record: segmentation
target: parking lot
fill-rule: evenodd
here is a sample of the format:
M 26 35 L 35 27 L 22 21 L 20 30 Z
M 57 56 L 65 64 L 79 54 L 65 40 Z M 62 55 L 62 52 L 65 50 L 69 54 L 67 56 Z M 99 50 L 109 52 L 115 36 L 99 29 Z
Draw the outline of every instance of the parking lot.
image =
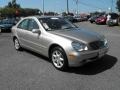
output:
M 26 50 L 21 51 L 19 52 L 14 49 L 14 46 L 12 40 L 12 34 L 10 33 L 0 33 L 0 90 L 119 90 L 120 88 L 120 28 L 119 26 L 109 27 L 105 25 L 100 25 L 92 24 L 88 22 L 79 22 L 81 23 L 76 23 L 76 25 L 82 28 L 97 32 L 105 35 L 108 40 L 110 49 L 109 50 L 108 54 L 102 59 L 101 60 L 90 63 L 87 64 L 81 67 L 74 68 L 70 68 L 68 71 L 64 72 L 55 69 L 46 57 L 40 55 L 30 51 Z

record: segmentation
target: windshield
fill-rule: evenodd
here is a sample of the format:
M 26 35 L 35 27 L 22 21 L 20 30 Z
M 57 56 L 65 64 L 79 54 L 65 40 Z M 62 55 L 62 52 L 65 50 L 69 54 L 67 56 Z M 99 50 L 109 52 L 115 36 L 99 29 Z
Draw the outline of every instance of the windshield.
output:
M 1 23 L 4 24 L 13 24 L 12 19 L 11 21 L 9 20 L 2 20 Z
M 60 18 L 56 17 L 58 18 L 54 17 L 56 18 L 50 17 L 48 18 L 39 18 L 39 20 L 43 26 L 47 31 L 57 30 L 61 30 L 73 28 L 75 28 L 77 27 L 68 21 L 63 19 L 64 18 Z
M 109 14 L 111 15 L 111 19 L 117 19 L 118 18 L 118 14 L 114 13 Z

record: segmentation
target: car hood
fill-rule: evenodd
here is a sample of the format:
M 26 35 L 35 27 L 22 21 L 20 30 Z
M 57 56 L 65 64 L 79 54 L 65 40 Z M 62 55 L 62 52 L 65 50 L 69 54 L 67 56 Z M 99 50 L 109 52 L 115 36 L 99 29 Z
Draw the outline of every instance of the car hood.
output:
M 97 20 L 106 19 L 105 17 L 99 17 L 101 18 L 97 18 Z
M 67 30 L 62 30 L 50 31 L 50 33 L 64 37 L 72 40 L 79 41 L 87 43 L 99 40 L 103 38 L 104 36 L 99 34 L 95 32 L 93 32 L 89 30 L 86 30 L 77 28 L 75 29 L 67 29 L 69 30 L 65 29 Z
M 10 24 L 0 24 L 0 27 L 12 27 L 14 25 Z

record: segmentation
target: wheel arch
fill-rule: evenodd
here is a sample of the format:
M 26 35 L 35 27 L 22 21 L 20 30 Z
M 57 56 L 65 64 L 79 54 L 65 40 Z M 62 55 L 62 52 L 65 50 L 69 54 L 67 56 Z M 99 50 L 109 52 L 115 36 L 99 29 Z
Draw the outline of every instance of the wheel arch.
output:
M 50 54 L 52 49 L 56 47 L 59 47 L 63 49 L 65 53 L 66 53 L 64 48 L 61 46 L 57 44 L 53 44 L 49 47 L 48 52 L 48 56 L 50 59 Z
M 63 71 L 64 71 L 65 69 L 66 71 L 69 66 L 69 62 L 67 56 L 67 55 L 64 48 L 57 44 L 52 44 L 49 49 L 49 58 L 52 62 L 53 63 L 52 59 L 51 54 L 52 49 L 57 48 L 55 49 L 59 48 L 60 51 L 61 49 L 64 56 L 64 66 L 61 68 L 56 67 L 54 64 L 53 64 L 55 67 L 56 68 Z
M 13 36 L 13 41 L 18 37 L 14 36 Z

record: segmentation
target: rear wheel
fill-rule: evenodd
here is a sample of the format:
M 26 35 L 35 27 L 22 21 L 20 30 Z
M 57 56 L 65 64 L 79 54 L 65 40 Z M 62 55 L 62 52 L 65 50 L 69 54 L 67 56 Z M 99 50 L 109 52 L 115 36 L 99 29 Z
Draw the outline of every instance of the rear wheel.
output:
M 15 38 L 14 41 L 14 46 L 16 50 L 21 50 L 22 49 L 19 42 L 17 38 Z
M 51 57 L 50 55 L 52 62 L 52 63 L 54 66 L 56 68 L 63 71 L 64 70 L 66 70 L 68 66 L 68 62 L 66 54 L 62 48 L 60 47 L 54 47 L 56 48 L 52 49 L 51 53 Z
M 0 27 L 0 29 L 0 34 L 2 31 Z

